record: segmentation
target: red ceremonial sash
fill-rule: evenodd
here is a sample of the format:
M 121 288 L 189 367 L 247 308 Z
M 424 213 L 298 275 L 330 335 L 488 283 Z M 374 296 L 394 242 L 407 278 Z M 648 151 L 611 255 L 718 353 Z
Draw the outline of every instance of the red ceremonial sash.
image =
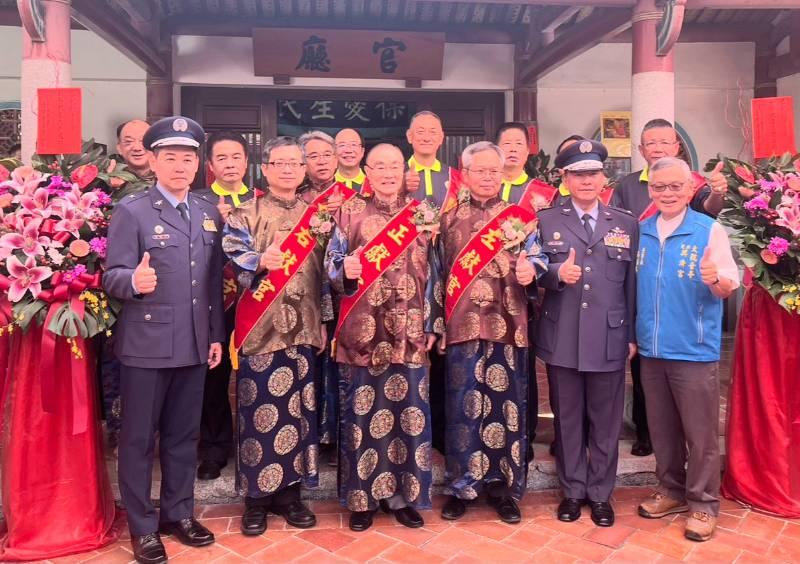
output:
M 692 179 L 695 185 L 692 199 L 702 187 L 706 185 L 706 178 L 696 172 L 692 171 Z M 651 201 L 647 208 L 643 211 L 639 217 L 639 223 L 651 217 L 656 214 L 658 210 L 653 201 Z
M 341 299 L 338 322 L 335 330 L 334 337 L 338 336 L 340 330 L 345 320 L 354 307 L 367 291 L 388 268 L 392 264 L 400 257 L 420 233 L 413 221 L 413 215 L 420 202 L 416 200 L 412 200 L 389 221 L 369 242 L 365 244 L 360 255 L 360 260 L 362 267 L 362 274 L 358 281 L 358 288 L 353 296 L 346 296 Z
M 451 268 L 447 281 L 445 296 L 445 321 L 449 320 L 458 303 L 465 294 L 466 290 L 482 271 L 504 248 L 501 225 L 508 219 L 516 217 L 526 224 L 536 219 L 536 213 L 516 205 L 511 205 L 501 211 L 470 239 L 457 256 Z
M 254 290 L 249 289 L 244 291 L 239 300 L 236 312 L 235 327 L 232 346 L 237 351 L 256 325 L 267 312 L 289 282 L 312 253 L 317 243 L 316 238 L 310 233 L 310 221 L 312 217 L 318 210 L 315 204 L 312 204 L 305 211 L 297 223 L 279 247 L 283 254 L 283 265 L 279 269 L 271 271 L 263 278 Z M 325 193 L 314 200 L 316 203 Z
M 236 276 L 232 263 L 230 261 L 224 266 L 223 273 L 223 304 L 226 311 L 236 303 L 238 292 Z

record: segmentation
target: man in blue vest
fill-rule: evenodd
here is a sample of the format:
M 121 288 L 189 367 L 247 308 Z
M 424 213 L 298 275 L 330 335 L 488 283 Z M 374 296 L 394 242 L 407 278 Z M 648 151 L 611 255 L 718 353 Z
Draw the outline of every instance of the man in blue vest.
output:
M 659 211 L 641 224 L 637 266 L 637 313 L 636 332 L 641 361 L 641 372 L 652 444 L 657 463 L 658 491 L 638 507 L 639 514 L 646 518 L 658 518 L 675 513 L 692 511 L 685 528 L 685 538 L 702 542 L 712 537 L 719 511 L 720 466 L 718 427 L 720 391 L 718 362 L 720 358 L 722 303 L 739 285 L 739 276 L 725 229 L 710 217 L 690 208 L 694 189 L 690 169 L 683 160 L 666 156 L 650 166 L 649 194 Z

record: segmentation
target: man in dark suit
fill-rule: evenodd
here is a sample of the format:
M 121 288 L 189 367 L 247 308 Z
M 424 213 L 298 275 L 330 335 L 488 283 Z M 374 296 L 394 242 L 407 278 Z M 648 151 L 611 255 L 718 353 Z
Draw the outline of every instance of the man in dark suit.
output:
M 564 170 L 564 181 L 572 196 L 569 205 L 550 208 L 539 212 L 541 240 L 549 260 L 548 272 L 538 280 L 545 293 L 538 330 L 537 354 L 547 365 L 551 402 L 555 418 L 557 468 L 564 496 L 558 510 L 558 519 L 572 522 L 580 517 L 582 504 L 589 502 L 593 521 L 599 526 L 613 526 L 614 513 L 609 501 L 615 482 L 624 400 L 624 371 L 626 359 L 635 352 L 633 319 L 635 307 L 635 252 L 638 242 L 637 220 L 627 212 L 603 205 L 598 198 L 606 183 L 602 165 L 608 153 L 602 144 L 585 139 L 567 147 L 556 157 L 555 166 Z
M 122 500 L 126 508 L 135 560 L 147 564 L 166 561 L 166 554 L 158 532 L 172 535 L 188 546 L 201 546 L 214 543 L 214 535 L 193 518 L 193 491 L 200 420 L 206 369 L 219 364 L 225 339 L 222 297 L 221 217 L 214 203 L 188 193 L 198 167 L 198 149 L 205 136 L 202 127 L 190 119 L 177 116 L 162 119 L 149 128 L 143 139 L 157 181 L 148 191 L 128 197 L 115 208 L 108 235 L 108 258 L 103 283 L 108 294 L 122 302 L 122 310 L 116 326 L 116 354 L 121 363 L 122 424 L 119 447 L 119 481 Z M 159 516 L 150 500 L 156 430 L 159 434 L 162 475 Z

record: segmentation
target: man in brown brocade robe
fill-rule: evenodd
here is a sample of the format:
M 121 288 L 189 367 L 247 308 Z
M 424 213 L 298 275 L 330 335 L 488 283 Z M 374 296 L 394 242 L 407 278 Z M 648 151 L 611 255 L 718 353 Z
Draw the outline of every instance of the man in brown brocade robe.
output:
M 355 531 L 368 530 L 378 506 L 393 513 L 401 524 L 414 528 L 424 526 L 417 509 L 431 508 L 431 437 L 428 376 L 429 364 L 428 353 L 434 345 L 434 320 L 441 329 L 441 308 L 433 297 L 438 271 L 434 263 L 433 232 L 438 229 L 438 215 L 434 208 L 411 199 L 403 188 L 403 156 L 398 148 L 384 143 L 371 150 L 367 159 L 367 175 L 374 192 L 368 197 L 358 195 L 343 205 L 337 219 L 337 227 L 327 249 L 326 267 L 334 289 L 342 295 L 335 358 L 340 368 L 341 432 L 339 463 L 339 495 L 341 503 L 351 511 L 350 528 Z
M 267 510 L 283 516 L 291 526 L 306 528 L 315 525 L 316 518 L 300 501 L 300 485 L 316 486 L 318 481 L 317 418 L 314 379 L 316 355 L 325 348 L 326 337 L 325 318 L 333 315 L 321 309 L 323 247 L 305 232 L 297 232 L 309 206 L 295 194 L 306 170 L 302 152 L 294 138 L 278 137 L 265 145 L 262 169 L 268 184 L 266 195 L 246 202 L 231 212 L 224 230 L 223 248 L 236 269 L 239 287 L 245 289 L 237 308 L 236 334 L 242 331 L 241 319 L 256 308 L 245 298 L 261 293 L 261 302 L 270 305 L 253 317 L 257 320 L 245 335 L 235 334 L 233 341 L 241 344 L 237 375 L 238 415 L 238 435 L 237 486 L 245 501 L 246 510 L 242 518 L 241 531 L 248 536 L 265 532 Z M 280 281 L 269 274 L 296 268 L 300 267 L 282 288 L 274 286 Z M 291 246 L 310 242 L 314 247 L 304 260 L 297 259 L 301 249 Z M 279 247 L 284 241 L 290 247 L 284 251 Z
M 469 193 L 459 197 L 459 206 L 443 215 L 440 253 L 445 267 L 445 287 L 446 335 L 440 345 L 446 352 L 446 493 L 450 496 L 442 511 L 442 518 L 453 520 L 461 518 L 466 511 L 465 501 L 476 499 L 482 489 L 486 491 L 489 503 L 506 523 L 519 523 L 521 516 L 517 502 L 524 493 L 526 476 L 528 344 L 527 292 L 536 293 L 535 279 L 547 271 L 547 258 L 542 252 L 535 229 L 535 215 L 499 197 L 503 168 L 503 152 L 491 142 L 478 142 L 464 149 L 462 160 Z

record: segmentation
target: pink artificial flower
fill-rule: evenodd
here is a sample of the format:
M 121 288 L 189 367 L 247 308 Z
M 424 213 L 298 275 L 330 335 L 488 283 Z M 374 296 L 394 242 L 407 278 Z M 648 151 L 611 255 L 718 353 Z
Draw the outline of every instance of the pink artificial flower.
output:
M 49 200 L 50 194 L 48 188 L 38 188 L 31 195 L 25 193 L 20 196 L 20 205 L 31 215 L 42 218 L 49 218 L 53 211 Z
M 737 166 L 734 170 L 735 174 L 742 180 L 750 184 L 755 184 L 755 179 L 753 173 L 747 168 L 743 166 Z
M 789 189 L 796 191 L 800 191 L 800 176 L 792 174 L 788 174 L 786 178 L 786 184 Z
M 6 167 L 1 164 L 0 165 L 0 182 L 4 182 L 9 179 L 10 175 L 10 173 Z
M 98 195 L 93 191 L 82 193 L 77 185 L 73 185 L 70 192 L 65 192 L 62 197 L 54 201 L 53 207 L 57 209 L 57 214 L 64 218 L 70 210 L 73 214 L 74 218 L 80 217 L 90 224 L 91 229 L 95 229 L 94 222 L 102 218 L 102 212 L 96 206 L 98 199 Z
M 320 225 L 321 221 L 319 217 L 316 214 L 312 215 L 312 216 L 309 221 L 309 225 L 312 227 L 317 227 Z
M 767 248 L 778 257 L 782 256 L 788 252 L 790 244 L 789 241 L 781 237 L 772 237 Z
M 323 221 L 319 227 L 320 232 L 323 233 L 329 233 L 332 229 L 333 226 L 331 221 Z
M 784 205 L 778 206 L 777 211 L 779 218 L 775 220 L 775 224 L 789 229 L 795 237 L 800 237 L 800 203 L 796 200 L 790 205 Z
M 55 232 L 68 232 L 78 239 L 79 237 L 79 230 L 86 222 L 84 215 L 72 208 L 67 208 L 62 211 L 61 220 L 56 223 L 55 228 Z
M 8 233 L 0 237 L 0 259 L 9 257 L 14 250 L 21 249 L 26 256 L 31 258 L 45 254 L 45 247 L 50 245 L 50 239 L 40 235 L 39 228 L 41 224 L 41 220 L 31 220 L 25 226 L 22 233 Z
M 31 194 L 39 185 L 43 177 L 42 173 L 34 169 L 30 166 L 23 166 L 15 168 L 11 173 L 11 178 L 2 184 L 9 187 L 21 194 Z
M 12 282 L 8 290 L 8 299 L 12 302 L 19 302 L 29 290 L 35 300 L 42 291 L 41 282 L 49 278 L 53 273 L 50 267 L 36 266 L 36 261 L 31 257 L 27 257 L 25 264 L 21 263 L 17 257 L 12 255 L 7 259 L 6 263 Z
M 426 223 L 430 223 L 434 221 L 435 217 L 435 213 L 430 210 L 426 210 L 423 215 L 423 219 Z

